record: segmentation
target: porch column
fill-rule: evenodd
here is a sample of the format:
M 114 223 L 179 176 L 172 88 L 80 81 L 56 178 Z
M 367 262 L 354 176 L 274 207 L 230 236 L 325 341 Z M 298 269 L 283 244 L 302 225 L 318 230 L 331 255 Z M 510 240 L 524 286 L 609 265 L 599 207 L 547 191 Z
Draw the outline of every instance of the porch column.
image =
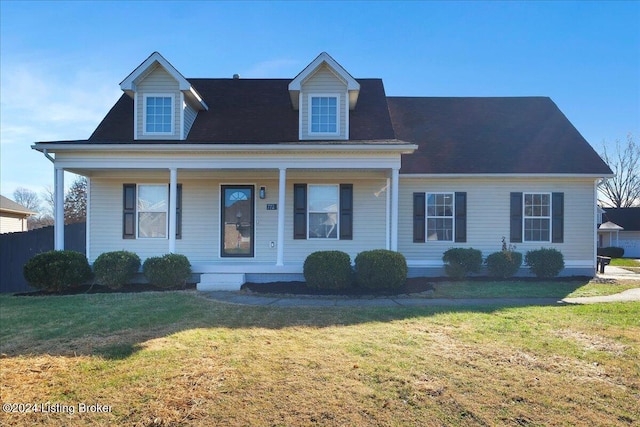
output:
M 64 250 L 64 169 L 55 166 L 54 185 L 54 250 Z
M 276 266 L 283 266 L 284 262 L 285 218 L 285 207 L 286 185 L 286 168 L 280 168 L 279 171 L 278 213 L 277 243 L 277 257 Z
M 391 205 L 391 238 L 390 249 L 393 251 L 397 251 L 398 247 L 398 227 L 399 205 L 399 168 L 393 168 L 391 178 L 391 198 L 392 196 Z
M 176 219 L 177 197 L 177 168 L 170 168 L 169 210 L 169 253 L 175 253 L 176 249 Z

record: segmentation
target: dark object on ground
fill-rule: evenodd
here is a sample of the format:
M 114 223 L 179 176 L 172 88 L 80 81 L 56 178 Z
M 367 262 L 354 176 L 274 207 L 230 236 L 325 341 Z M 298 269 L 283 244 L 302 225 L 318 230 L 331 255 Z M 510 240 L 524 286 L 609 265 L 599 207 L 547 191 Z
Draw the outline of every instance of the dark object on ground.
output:
M 147 284 L 129 284 L 117 289 L 112 289 L 106 286 L 98 285 L 85 285 L 69 289 L 60 292 L 34 291 L 36 292 L 17 293 L 13 296 L 54 296 L 67 295 L 90 294 L 113 293 L 133 293 L 155 291 L 155 292 L 176 290 L 195 289 L 197 285 L 193 284 L 188 284 L 183 287 L 170 289 L 166 288 L 162 288 Z

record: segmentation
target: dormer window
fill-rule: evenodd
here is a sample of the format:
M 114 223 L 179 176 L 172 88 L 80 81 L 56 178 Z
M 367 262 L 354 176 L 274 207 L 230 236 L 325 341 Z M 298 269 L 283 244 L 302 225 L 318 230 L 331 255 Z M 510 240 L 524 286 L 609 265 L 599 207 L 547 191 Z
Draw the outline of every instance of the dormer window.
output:
M 309 134 L 324 135 L 338 135 L 339 133 L 339 95 L 324 95 L 320 96 L 311 94 L 309 97 L 309 104 L 311 107 L 309 125 Z
M 162 135 L 168 135 L 173 133 L 173 129 L 174 117 L 173 113 L 174 99 L 173 95 L 150 94 L 144 96 L 145 107 L 144 108 L 144 134 L 149 135 L 157 134 Z

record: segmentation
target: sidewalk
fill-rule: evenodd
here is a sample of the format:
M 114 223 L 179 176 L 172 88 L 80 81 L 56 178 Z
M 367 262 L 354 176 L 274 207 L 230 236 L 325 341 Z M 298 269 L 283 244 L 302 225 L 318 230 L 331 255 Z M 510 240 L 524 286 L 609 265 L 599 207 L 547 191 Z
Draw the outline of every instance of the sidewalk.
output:
M 578 304 L 590 304 L 608 302 L 640 301 L 640 288 L 635 288 L 614 295 L 595 297 L 559 298 L 496 298 L 474 299 L 437 299 L 414 297 L 409 295 L 393 297 L 364 297 L 360 298 L 346 297 L 301 297 L 259 296 L 230 291 L 217 291 L 204 293 L 208 298 L 225 303 L 253 306 L 292 307 L 408 307 L 449 306 L 459 307 L 480 306 L 507 306 L 512 307 L 516 306 Z
M 631 280 L 640 280 L 640 274 L 618 267 L 608 265 L 610 266 L 605 266 L 605 274 L 597 273 L 597 277 L 605 279 Z

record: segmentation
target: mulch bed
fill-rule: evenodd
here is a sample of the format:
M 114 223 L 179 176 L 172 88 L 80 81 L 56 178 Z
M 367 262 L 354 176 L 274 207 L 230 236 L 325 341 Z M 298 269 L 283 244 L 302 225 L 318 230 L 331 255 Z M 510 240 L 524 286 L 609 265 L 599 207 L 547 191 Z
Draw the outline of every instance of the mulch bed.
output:
M 166 289 L 147 284 L 128 284 L 119 289 L 112 289 L 108 287 L 100 285 L 84 285 L 57 292 L 52 292 L 41 290 L 31 292 L 17 293 L 13 296 L 38 296 L 61 295 L 97 294 L 114 293 L 135 293 L 152 291 L 157 292 L 177 290 L 196 289 L 196 284 L 188 284 L 184 287 Z
M 326 290 L 311 288 L 307 286 L 305 282 L 282 282 L 260 283 L 246 283 L 242 285 L 241 290 L 248 291 L 253 293 L 270 294 L 314 295 L 344 295 L 348 296 L 367 295 L 378 295 L 382 296 L 418 293 L 429 291 L 434 289 L 434 282 L 433 278 L 419 277 L 421 278 L 409 278 L 401 288 L 393 289 L 383 289 L 375 290 L 356 288 L 337 290 Z

